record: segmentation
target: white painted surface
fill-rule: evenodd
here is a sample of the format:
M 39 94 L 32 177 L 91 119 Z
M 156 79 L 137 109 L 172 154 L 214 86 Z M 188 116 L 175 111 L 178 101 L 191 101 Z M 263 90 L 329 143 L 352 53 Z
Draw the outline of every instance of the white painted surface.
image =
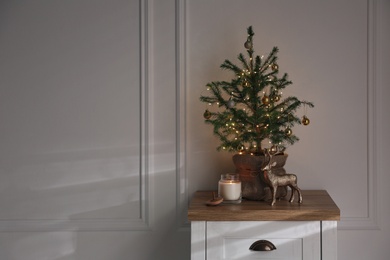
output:
M 202 117 L 205 107 L 197 100 L 206 82 L 221 79 L 230 79 L 231 75 L 218 69 L 225 58 L 233 60 L 243 49 L 247 27 L 253 24 L 255 32 L 255 52 L 266 53 L 275 45 L 280 48 L 279 64 L 282 71 L 288 72 L 294 84 L 290 93 L 314 102 L 316 107 L 309 111 L 310 126 L 295 128 L 302 141 L 288 149 L 289 157 L 286 169 L 298 175 L 301 189 L 327 189 L 341 210 L 342 220 L 339 224 L 338 241 L 338 259 L 388 259 L 390 234 L 389 174 L 390 137 L 389 104 L 390 66 L 390 2 L 385 0 L 331 1 L 182 0 L 48 1 L 0 1 L 0 230 L 0 259 L 57 260 L 82 259 L 190 259 L 190 232 L 185 220 L 185 207 L 193 192 L 200 189 L 216 189 L 220 174 L 232 171 L 231 155 L 215 152 L 216 141 Z
M 241 259 L 245 260 L 258 259 L 286 259 L 297 260 L 308 259 L 317 260 L 321 259 L 320 221 L 312 221 L 288 222 L 290 221 L 277 222 L 267 221 L 269 222 L 253 221 L 244 222 L 238 221 L 234 222 L 207 222 L 206 241 L 207 259 Z M 252 243 L 259 240 L 265 240 L 269 241 L 275 245 L 276 250 L 270 251 L 254 251 L 249 249 Z
M 245 222 L 235 221 L 231 222 L 227 221 L 214 222 L 198 221 L 191 222 L 191 260 L 218 259 L 290 259 L 328 259 L 326 260 L 338 259 L 337 248 L 337 221 L 301 221 L 297 222 L 291 221 L 249 221 Z M 276 250 L 262 252 L 249 250 L 252 244 L 259 240 L 265 240 L 269 241 L 275 245 Z
M 322 259 L 337 259 L 338 254 L 337 245 L 338 238 L 337 233 L 337 222 L 335 221 L 322 221 L 321 223 L 322 245 L 321 243 L 322 249 Z
M 206 222 L 204 221 L 193 221 L 191 224 L 191 260 L 202 260 L 206 259 L 206 228 Z

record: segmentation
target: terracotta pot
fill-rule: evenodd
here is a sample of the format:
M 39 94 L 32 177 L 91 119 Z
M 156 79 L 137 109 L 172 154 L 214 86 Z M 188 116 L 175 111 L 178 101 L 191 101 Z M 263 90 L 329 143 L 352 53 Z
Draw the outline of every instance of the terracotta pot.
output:
M 242 196 L 244 199 L 261 201 L 262 200 L 267 200 L 271 198 L 270 188 L 262 181 L 263 171 L 261 170 L 266 160 L 265 156 L 263 155 L 258 156 L 245 154 L 237 154 L 233 156 L 233 162 L 236 168 L 237 173 L 240 174 L 240 178 L 242 183 Z M 286 153 L 282 155 L 278 155 L 273 157 L 272 161 L 274 161 L 277 163 L 272 169 L 274 174 L 281 175 L 286 174 L 286 170 L 282 167 L 284 166 L 288 156 Z M 287 194 L 285 189 L 278 189 L 277 196 L 278 198 L 283 197 Z

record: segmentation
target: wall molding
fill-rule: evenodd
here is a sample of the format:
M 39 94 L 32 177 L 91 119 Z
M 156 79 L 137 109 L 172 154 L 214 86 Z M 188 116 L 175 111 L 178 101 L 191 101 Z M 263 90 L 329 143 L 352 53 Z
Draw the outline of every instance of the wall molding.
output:
M 186 148 L 187 150 L 186 141 L 186 112 L 186 73 L 187 75 L 186 66 L 186 13 L 186 0 L 175 0 L 175 18 L 176 16 L 175 24 L 176 38 L 175 36 L 176 48 L 176 134 L 176 142 L 177 146 L 176 149 L 177 153 L 176 158 L 176 171 L 177 193 L 177 198 L 176 202 L 177 206 L 177 215 L 179 228 L 189 228 L 190 224 L 187 217 L 187 211 L 189 202 L 188 189 L 188 178 L 186 168 Z
M 149 29 L 150 10 L 148 4 L 148 0 L 138 0 L 139 6 L 139 13 L 140 61 L 139 67 L 140 71 L 139 77 L 140 81 L 140 113 L 139 117 L 140 131 L 140 150 L 139 167 L 140 171 L 138 175 L 140 185 L 139 198 L 140 196 L 139 217 L 134 219 L 115 218 L 93 219 L 95 218 L 77 219 L 34 219 L 6 220 L 0 220 L 0 232 L 44 232 L 67 231 L 146 231 L 151 230 L 150 223 L 150 214 L 151 210 L 150 206 L 149 173 L 148 163 L 149 153 L 149 124 L 148 109 L 149 95 L 148 91 L 149 87 L 149 55 L 150 44 L 148 39 Z
M 378 148 L 377 143 L 378 123 L 379 113 L 377 98 L 377 72 L 378 68 L 377 57 L 377 36 L 378 15 L 380 8 L 377 0 L 367 0 L 367 67 L 367 142 L 368 146 L 367 159 L 367 217 L 342 217 L 340 222 L 338 228 L 344 230 L 354 230 L 375 229 L 379 229 L 378 220 L 378 194 L 380 194 L 377 175 L 377 152 Z
M 149 128 L 149 113 L 148 109 L 149 105 L 149 79 L 150 75 L 148 74 L 150 61 L 149 56 L 150 45 L 149 38 L 149 29 L 151 14 L 150 16 L 151 11 L 149 7 L 149 0 L 139 0 L 140 8 L 140 47 L 141 51 L 140 56 L 140 72 L 141 92 L 140 101 L 141 99 L 140 108 L 140 136 L 141 134 L 140 143 L 140 170 L 140 204 L 141 220 L 143 224 L 143 229 L 150 230 L 150 214 L 151 210 L 150 201 L 149 178 L 149 148 L 149 137 L 150 133 Z M 136 230 L 137 226 L 135 224 L 131 230 Z
M 9 220 L 0 222 L 0 232 L 47 232 L 70 231 L 136 231 L 151 230 L 144 219 L 136 219 L 135 220 L 129 219 L 94 219 L 72 220 L 60 220 L 55 219 L 51 220 Z
M 367 113 L 367 166 L 367 212 L 365 217 L 342 217 L 337 229 L 346 230 L 356 230 L 379 229 L 378 220 L 378 194 L 380 194 L 377 175 L 377 141 L 378 123 L 377 121 L 379 117 L 376 99 L 377 98 L 376 83 L 378 65 L 377 60 L 377 24 L 380 7 L 377 0 L 367 0 Z M 188 193 L 188 189 L 186 167 L 186 106 L 186 65 L 186 50 L 187 46 L 186 37 L 186 24 L 188 24 L 187 17 L 186 0 L 176 0 L 180 7 L 176 13 L 177 17 L 177 53 L 178 57 L 176 61 L 178 65 L 177 76 L 179 86 L 177 86 L 177 107 L 178 133 L 180 133 L 178 140 L 178 162 L 177 167 L 178 197 L 177 195 L 178 204 L 183 205 L 183 196 L 187 197 L 185 205 L 187 209 L 190 199 Z

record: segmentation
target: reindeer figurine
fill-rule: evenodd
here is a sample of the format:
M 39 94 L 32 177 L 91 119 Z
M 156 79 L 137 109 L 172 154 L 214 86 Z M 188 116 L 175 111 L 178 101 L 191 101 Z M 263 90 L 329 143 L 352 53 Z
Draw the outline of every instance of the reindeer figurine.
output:
M 289 202 L 293 202 L 294 198 L 295 189 L 298 193 L 299 197 L 298 203 L 302 203 L 302 198 L 301 191 L 297 185 L 297 176 L 294 174 L 286 174 L 280 176 L 272 173 L 272 167 L 276 166 L 276 161 L 271 164 L 273 156 L 278 152 L 272 152 L 270 153 L 268 149 L 264 149 L 265 154 L 269 159 L 267 164 L 262 168 L 264 180 L 265 183 L 270 187 L 272 195 L 272 199 L 271 206 L 275 205 L 276 199 L 276 193 L 278 187 L 285 187 L 289 186 L 291 189 L 291 196 Z

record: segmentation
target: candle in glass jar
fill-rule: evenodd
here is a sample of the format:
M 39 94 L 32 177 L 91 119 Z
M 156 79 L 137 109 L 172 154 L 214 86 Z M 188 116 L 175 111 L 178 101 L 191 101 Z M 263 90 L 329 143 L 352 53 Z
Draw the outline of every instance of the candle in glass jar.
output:
M 239 178 L 238 174 L 222 174 L 220 180 L 218 184 L 218 188 L 219 196 L 223 198 L 225 202 L 241 203 L 241 182 Z

